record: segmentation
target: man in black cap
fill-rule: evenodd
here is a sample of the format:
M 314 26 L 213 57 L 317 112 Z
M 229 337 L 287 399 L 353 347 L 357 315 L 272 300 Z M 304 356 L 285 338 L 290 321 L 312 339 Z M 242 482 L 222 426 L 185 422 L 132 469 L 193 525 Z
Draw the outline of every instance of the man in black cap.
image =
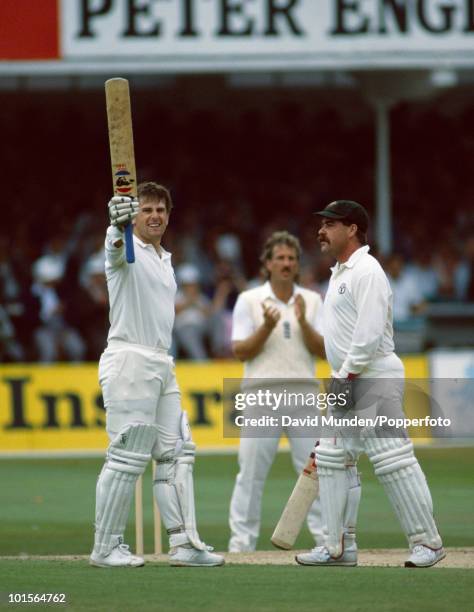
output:
M 346 393 L 347 400 L 336 407 L 334 414 L 348 417 L 397 413 L 402 415 L 404 367 L 394 350 L 392 320 L 392 293 L 387 277 L 377 260 L 370 255 L 366 237 L 369 223 L 367 212 L 359 203 L 348 200 L 337 200 L 315 214 L 323 218 L 318 234 L 321 250 L 336 259 L 324 304 L 323 331 L 326 354 L 332 370 L 330 391 Z M 357 564 L 357 549 L 349 531 L 355 529 L 356 513 L 351 502 L 353 490 L 360 486 L 356 465 L 360 453 L 365 451 L 374 467 L 375 473 L 385 489 L 407 537 L 411 552 L 405 567 L 430 567 L 446 556 L 433 516 L 432 500 L 425 477 L 413 452 L 413 447 L 404 430 L 376 429 L 371 420 L 365 419 L 362 426 L 331 430 L 331 437 L 323 437 L 315 450 L 320 487 L 321 508 L 325 527 L 325 544 L 295 558 L 299 564 L 320 566 Z M 358 401 L 352 399 L 357 393 Z
M 314 213 L 322 217 L 322 228 L 331 228 L 334 233 L 334 228 L 342 230 L 343 225 L 346 229 L 344 236 L 349 232 L 352 225 L 356 226 L 355 234 L 351 235 L 358 242 L 343 239 L 343 243 L 350 242 L 347 246 L 352 252 L 357 248 L 367 244 L 367 234 L 369 223 L 369 217 L 364 207 L 354 201 L 348 200 L 337 200 L 328 205 L 323 211 Z M 337 235 L 342 238 L 343 234 L 337 233 L 334 237 L 336 241 L 336 252 L 333 247 L 327 248 L 330 244 L 327 232 L 324 240 L 319 234 L 319 238 L 322 252 L 328 253 L 335 257 L 338 261 L 340 256 L 337 250 Z M 342 255 L 343 260 L 345 255 Z

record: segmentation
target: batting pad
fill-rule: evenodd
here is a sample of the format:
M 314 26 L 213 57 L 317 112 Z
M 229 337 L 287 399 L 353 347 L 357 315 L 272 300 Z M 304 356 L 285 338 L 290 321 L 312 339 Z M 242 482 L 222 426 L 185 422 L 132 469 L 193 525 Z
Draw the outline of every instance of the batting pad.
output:
M 114 547 L 121 543 L 125 529 L 135 485 L 138 476 L 144 472 L 151 457 L 151 450 L 156 440 L 156 428 L 152 425 L 135 423 L 126 426 L 115 438 L 110 445 L 107 454 L 107 459 L 99 477 L 96 490 L 96 527 L 94 551 L 102 555 L 108 555 Z
M 347 493 L 347 500 L 344 515 L 344 545 L 346 546 L 355 542 L 358 512 L 361 496 L 361 488 L 359 475 L 356 466 L 346 466 L 346 477 L 348 490 Z
M 157 436 L 157 428 L 153 425 L 142 423 L 133 423 L 123 428 L 110 444 L 107 453 L 107 468 L 116 471 L 139 475 L 145 471 L 147 465 L 151 458 L 151 450 L 155 443 Z
M 192 441 L 188 440 L 179 446 L 178 455 L 174 457 L 172 461 L 166 460 L 158 460 L 155 474 L 154 489 L 155 496 L 165 525 L 170 536 L 170 547 L 189 543 L 198 550 L 207 550 L 206 546 L 200 539 L 197 531 L 195 511 L 193 473 L 195 446 Z
M 433 515 L 433 507 L 431 495 L 424 475 L 413 451 L 413 444 L 406 439 L 394 438 L 366 438 L 366 451 L 374 467 L 375 473 L 385 489 L 396 514 L 407 537 L 411 549 L 419 543 L 433 549 L 441 548 L 442 542 Z
M 153 489 L 157 503 L 160 509 L 163 521 L 170 537 L 170 547 L 178 546 L 189 543 L 197 550 L 210 550 L 207 546 L 202 542 L 197 531 L 194 494 L 193 471 L 195 459 L 195 444 L 193 443 L 186 413 L 183 411 L 181 416 L 180 429 L 181 439 L 177 442 L 173 458 L 166 457 L 157 460 L 157 464 Z
M 347 480 L 345 469 L 345 449 L 327 445 L 323 439 L 316 449 L 316 459 L 317 471 L 319 479 L 321 506 L 324 527 L 326 535 L 326 545 L 332 557 L 339 557 L 343 552 L 343 525 L 348 493 Z

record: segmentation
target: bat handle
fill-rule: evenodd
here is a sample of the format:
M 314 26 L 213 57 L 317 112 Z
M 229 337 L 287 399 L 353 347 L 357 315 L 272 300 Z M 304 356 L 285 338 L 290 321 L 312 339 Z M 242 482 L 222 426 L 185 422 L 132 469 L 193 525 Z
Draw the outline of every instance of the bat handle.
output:
M 135 257 L 133 239 L 133 227 L 131 223 L 128 223 L 125 227 L 125 235 L 126 257 L 126 261 L 130 264 L 135 262 Z

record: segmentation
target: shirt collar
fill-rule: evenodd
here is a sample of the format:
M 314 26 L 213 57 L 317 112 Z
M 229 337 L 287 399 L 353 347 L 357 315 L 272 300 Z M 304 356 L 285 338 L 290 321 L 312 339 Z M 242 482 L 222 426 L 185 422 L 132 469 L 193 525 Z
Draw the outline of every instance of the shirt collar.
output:
M 345 268 L 353 268 L 357 262 L 361 259 L 362 256 L 368 253 L 370 249 L 369 245 L 364 245 L 359 248 L 355 251 L 352 254 L 348 260 L 342 264 L 338 262 L 337 264 L 330 269 L 334 272 L 336 272 Z
M 138 243 L 138 245 L 142 247 L 142 248 L 146 248 L 150 247 L 154 249 L 153 245 L 152 244 L 143 242 L 141 239 L 134 234 L 134 241 Z M 163 260 L 164 259 L 168 259 L 171 257 L 171 253 L 167 251 L 160 245 L 160 254 Z
M 276 297 L 271 286 L 270 281 L 267 280 L 263 285 L 264 293 L 264 299 L 270 298 L 275 301 L 284 303 L 280 299 Z M 293 285 L 293 292 L 291 297 L 287 304 L 289 305 L 293 303 L 295 296 L 298 292 L 300 290 L 300 286 L 295 283 Z

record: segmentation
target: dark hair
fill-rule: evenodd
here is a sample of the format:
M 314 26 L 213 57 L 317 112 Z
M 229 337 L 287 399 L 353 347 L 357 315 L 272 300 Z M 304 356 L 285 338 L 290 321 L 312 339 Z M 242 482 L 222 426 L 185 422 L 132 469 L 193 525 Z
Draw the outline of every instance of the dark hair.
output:
M 154 199 L 158 201 L 164 201 L 168 215 L 173 207 L 171 195 L 168 189 L 161 185 L 154 182 L 148 181 L 150 182 L 144 182 L 139 184 L 137 189 L 138 199 L 147 198 Z
M 358 240 L 361 246 L 365 246 L 368 242 L 367 237 L 367 233 L 363 231 L 357 227 L 356 237 Z M 340 222 L 345 225 L 348 226 L 353 225 L 353 224 L 357 225 L 356 222 L 348 220 L 341 219 Z
M 269 280 L 270 275 L 265 265 L 273 256 L 273 250 L 276 245 L 285 245 L 295 250 L 298 263 L 301 255 L 301 247 L 298 238 L 286 231 L 276 231 L 266 240 L 260 257 L 260 261 L 262 265 L 262 269 L 265 279 Z M 295 281 L 299 281 L 299 275 L 296 275 Z

